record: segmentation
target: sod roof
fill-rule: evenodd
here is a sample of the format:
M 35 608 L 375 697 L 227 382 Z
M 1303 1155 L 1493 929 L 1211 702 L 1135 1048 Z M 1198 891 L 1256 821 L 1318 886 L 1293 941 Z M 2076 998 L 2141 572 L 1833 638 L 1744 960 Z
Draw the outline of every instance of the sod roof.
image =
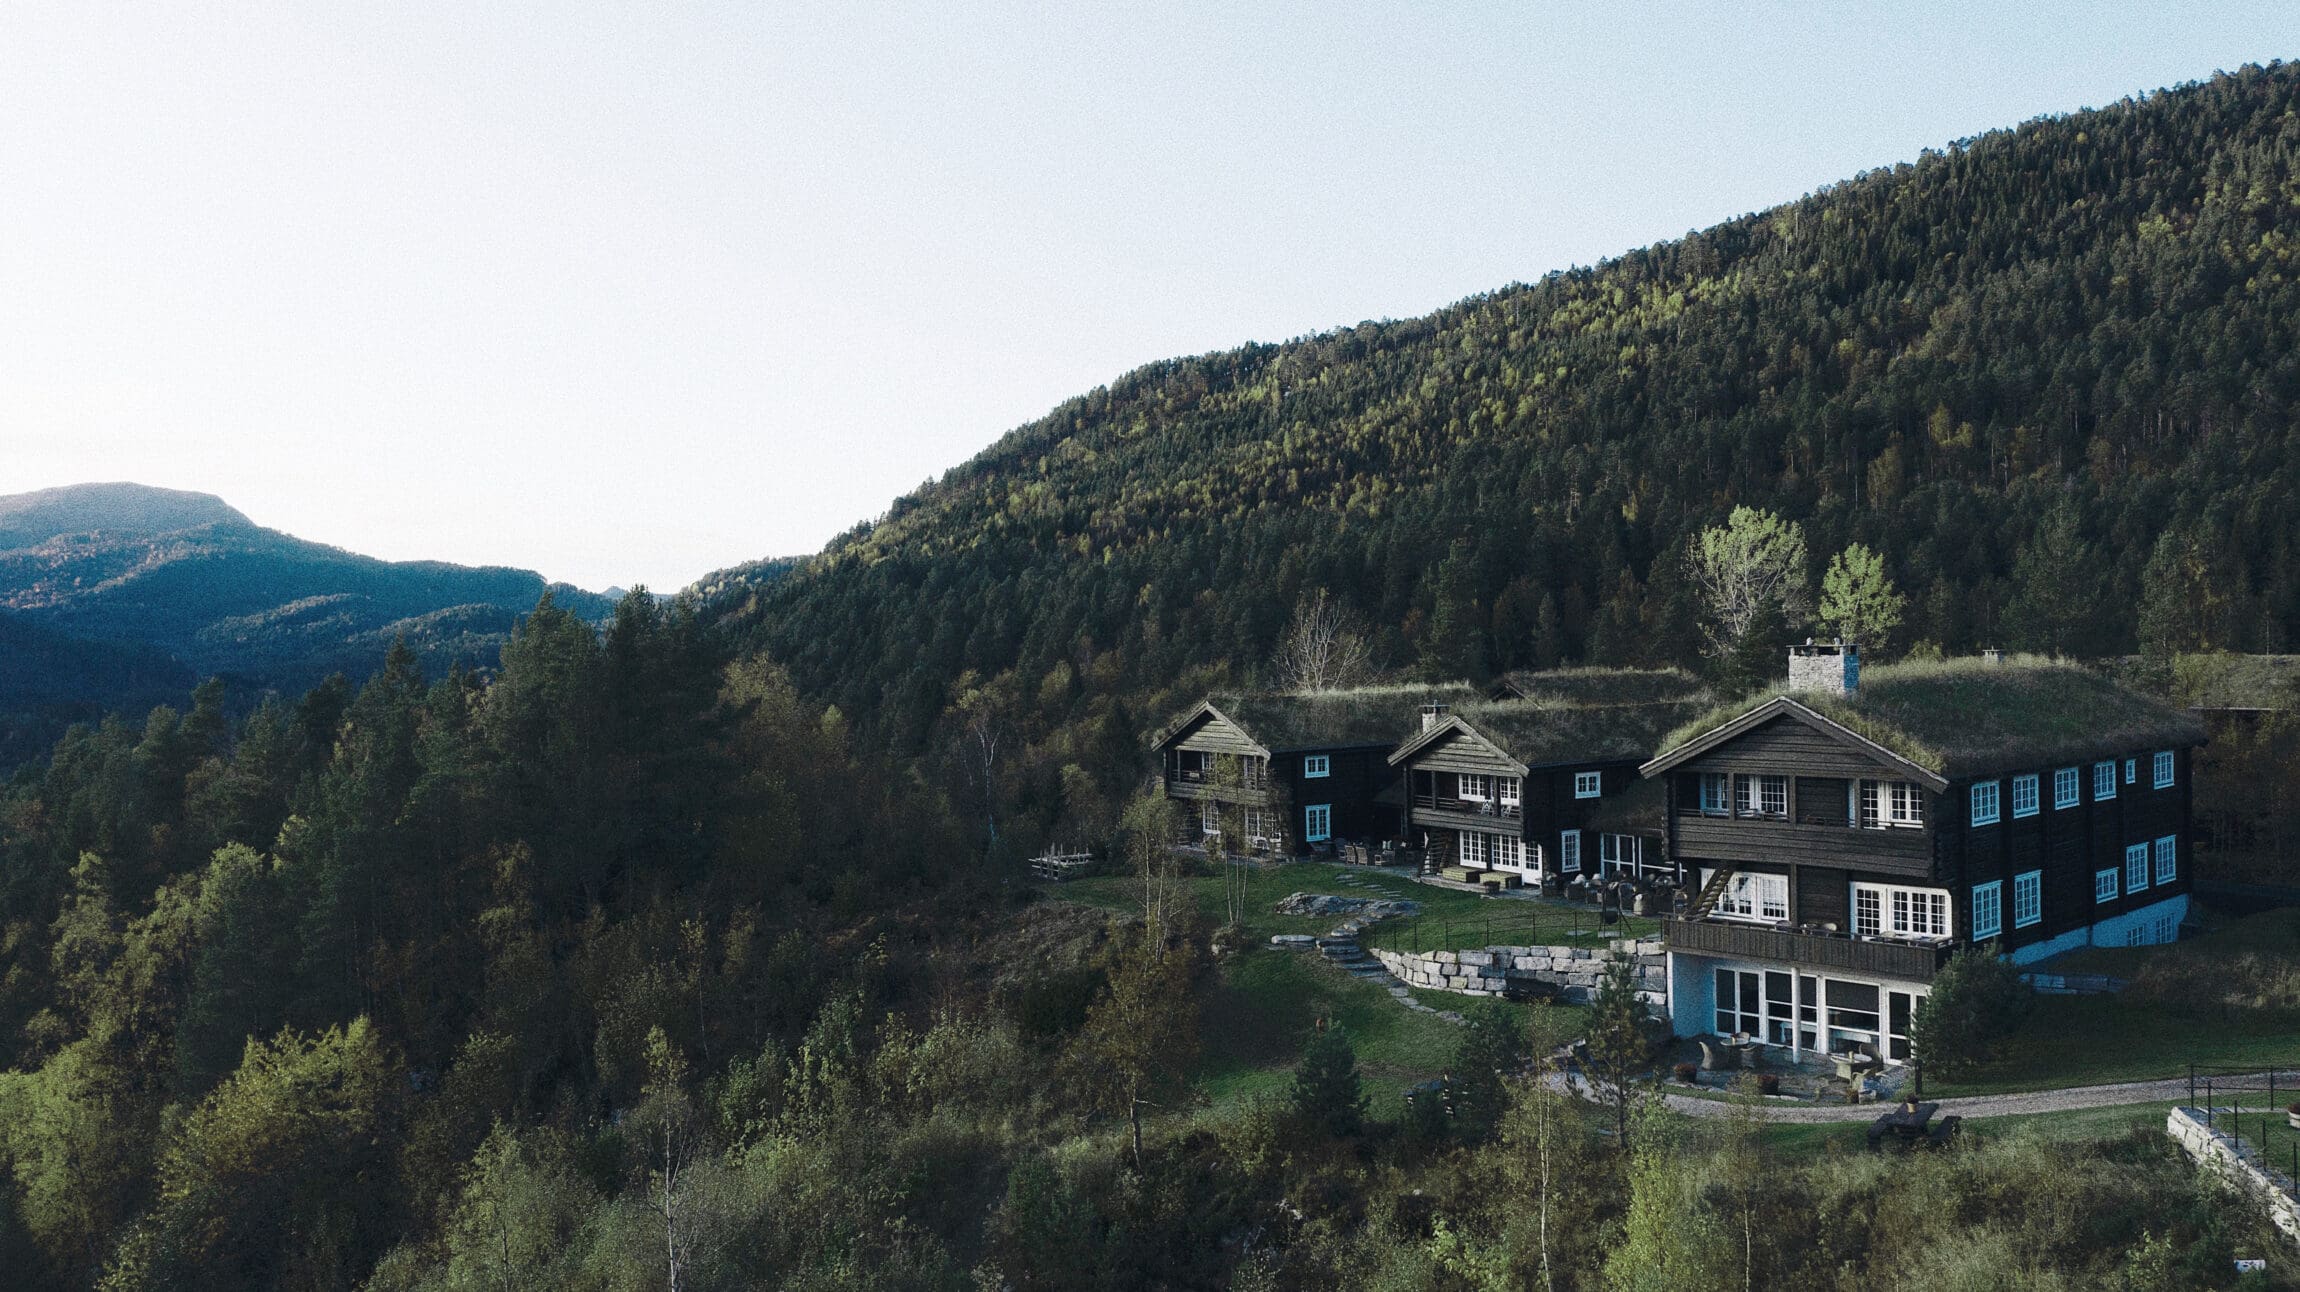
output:
M 1689 675 L 1677 670 L 1578 669 L 1509 675 L 1508 683 L 1523 698 L 1472 701 L 1455 705 L 1452 714 L 1528 768 L 1643 760 L 1664 733 L 1709 707 L 1714 697 Z
M 1390 747 L 1418 729 L 1420 707 L 1432 703 L 1456 705 L 1478 698 L 1478 691 L 1464 683 L 1384 685 L 1305 693 L 1233 692 L 1210 694 L 1204 702 L 1240 726 L 1252 739 L 1273 752 L 1361 746 Z M 1163 744 L 1177 735 L 1199 710 L 1195 706 L 1153 737 L 1153 745 Z
M 2062 661 L 2022 655 L 1994 664 L 1975 658 L 1866 667 L 1853 695 L 1835 696 L 1776 685 L 1733 703 L 1714 707 L 1669 732 L 1658 744 L 1657 763 L 1713 730 L 1783 696 L 1924 769 L 1948 779 L 2087 760 L 2140 750 L 2192 746 L 2206 739 L 2198 716 L 2122 685 L 2102 673 Z

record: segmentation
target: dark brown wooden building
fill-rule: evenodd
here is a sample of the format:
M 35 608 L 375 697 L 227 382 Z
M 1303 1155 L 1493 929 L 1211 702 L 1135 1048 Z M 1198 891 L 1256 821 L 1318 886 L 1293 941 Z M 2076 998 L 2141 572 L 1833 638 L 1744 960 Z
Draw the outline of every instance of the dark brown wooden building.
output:
M 1638 775 L 1638 766 L 1665 733 L 1706 708 L 1711 699 L 1690 676 L 1674 670 L 1585 669 L 1512 675 L 1503 682 L 1504 698 L 1424 710 L 1420 729 L 1388 757 L 1403 773 L 1409 828 L 1442 864 L 1514 877 L 1528 883 L 1582 876 L 1675 877 L 1665 846 L 1663 795 Z
M 1700 892 L 1684 916 L 1667 922 L 1672 1018 L 1680 1035 L 1749 1033 L 1798 1051 L 1871 1050 L 1894 1062 L 1909 1057 L 1909 1023 L 1941 962 L 1957 947 L 1992 943 L 2023 964 L 2081 945 L 2142 945 L 2176 938 L 2191 886 L 2189 754 L 2204 738 L 2198 719 L 2080 667 L 2055 662 L 1966 660 L 1862 670 L 1849 647 L 1799 646 L 1791 674 L 1804 683 L 1677 738 L 1642 770 L 1666 788 L 1668 848 Z
M 1227 693 L 1208 696 L 1152 737 L 1166 796 L 1185 805 L 1184 842 L 1196 842 L 1224 830 L 1237 832 L 1233 843 L 1243 849 L 1293 855 L 1330 851 L 1343 841 L 1375 844 L 1400 837 L 1401 815 L 1388 755 L 1424 705 L 1456 703 L 1476 696 L 1467 686 L 1380 687 L 1303 694 Z

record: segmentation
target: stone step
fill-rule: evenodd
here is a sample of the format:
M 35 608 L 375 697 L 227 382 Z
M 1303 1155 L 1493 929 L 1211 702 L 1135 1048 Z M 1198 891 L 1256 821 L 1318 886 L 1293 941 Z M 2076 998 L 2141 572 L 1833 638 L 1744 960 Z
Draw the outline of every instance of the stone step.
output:
M 1273 946 L 1284 949 L 1297 950 L 1309 950 L 1315 945 L 1315 939 L 1309 934 L 1278 934 L 1272 936 L 1270 941 Z

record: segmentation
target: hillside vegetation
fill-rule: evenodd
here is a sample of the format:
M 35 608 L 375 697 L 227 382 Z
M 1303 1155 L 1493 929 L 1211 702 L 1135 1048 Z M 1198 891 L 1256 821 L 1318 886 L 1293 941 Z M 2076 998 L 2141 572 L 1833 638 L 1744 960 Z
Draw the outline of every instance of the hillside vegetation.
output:
M 1062 405 L 838 540 L 809 566 L 765 588 L 729 576 L 712 593 L 722 622 L 897 751 L 935 746 L 958 714 L 1002 706 L 1050 763 L 1092 764 L 1094 732 L 1132 730 L 1210 679 L 1251 680 L 1301 597 L 1324 587 L 1369 621 L 1382 659 L 1448 677 L 1564 662 L 1693 663 L 1700 642 L 1678 559 L 1692 533 L 1747 503 L 1803 523 L 1814 568 L 1853 540 L 1878 550 L 1911 604 L 1897 642 L 1871 643 L 1873 656 L 1924 640 L 1953 652 L 1990 645 L 2090 656 L 2149 649 L 2279 650 L 2300 637 L 2300 450 L 2289 430 L 2300 391 L 2300 66 L 2276 65 L 1987 135 L 1674 241 L 1466 301 L 1431 316 L 1153 364 Z

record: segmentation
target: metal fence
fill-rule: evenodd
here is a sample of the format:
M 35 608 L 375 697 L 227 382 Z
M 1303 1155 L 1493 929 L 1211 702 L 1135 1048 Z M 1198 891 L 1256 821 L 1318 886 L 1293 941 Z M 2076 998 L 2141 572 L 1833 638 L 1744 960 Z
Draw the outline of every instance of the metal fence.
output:
M 2241 1071 L 2189 1065 L 2187 1105 L 2205 1119 L 2207 1126 L 2230 1134 L 2247 1143 L 2256 1153 L 2261 1164 L 2284 1172 L 2289 1180 L 2300 1181 L 2300 1128 L 2294 1125 L 2293 1107 L 2300 1104 L 2300 1070 Z
M 1609 909 L 1571 905 L 1548 906 L 1525 902 L 1510 902 L 1518 910 L 1463 916 L 1431 913 L 1384 921 L 1368 933 L 1369 942 L 1395 951 L 1416 953 L 1444 950 L 1474 949 L 1497 945 L 1597 945 L 1610 938 L 1654 936 L 1658 931 L 1658 922 L 1648 917 L 1627 916 Z

